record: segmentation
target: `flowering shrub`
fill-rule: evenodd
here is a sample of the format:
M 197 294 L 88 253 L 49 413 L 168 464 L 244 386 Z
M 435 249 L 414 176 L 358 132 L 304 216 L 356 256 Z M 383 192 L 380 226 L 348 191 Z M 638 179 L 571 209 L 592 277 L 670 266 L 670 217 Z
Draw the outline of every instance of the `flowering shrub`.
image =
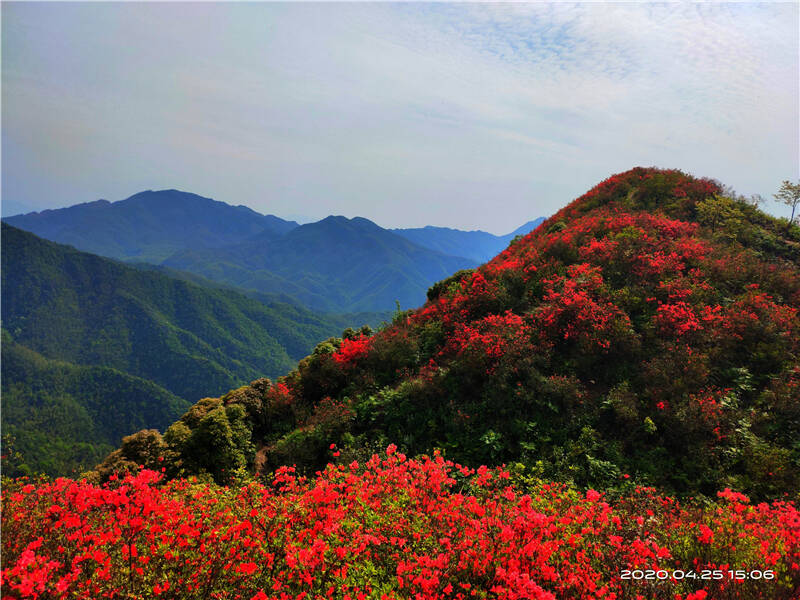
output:
M 2 496 L 3 595 L 7 598 L 182 598 L 295 599 L 310 598 L 451 599 L 480 598 L 535 599 L 665 599 L 710 598 L 779 600 L 793 598 L 800 581 L 800 514 L 791 502 L 752 505 L 746 496 L 725 489 L 718 502 L 706 507 L 687 506 L 639 487 L 614 500 L 593 489 L 581 494 L 561 484 L 539 483 L 501 469 L 469 469 L 438 457 L 409 460 L 391 445 L 383 457 L 373 456 L 366 464 L 330 465 L 313 479 L 296 476 L 292 468 L 279 468 L 268 485 L 253 482 L 236 489 L 184 480 L 163 481 L 157 472 L 147 471 L 99 486 L 64 479 L 31 483 L 22 480 L 6 484 Z M 633 580 L 622 576 L 626 570 L 652 570 L 670 577 Z M 721 579 L 699 579 L 703 570 L 723 572 Z M 755 571 L 771 571 L 773 579 L 750 578 Z M 671 576 L 676 571 L 697 573 L 697 578 Z M 748 577 L 738 579 L 728 570 L 746 572 Z
M 518 351 L 526 345 L 526 338 L 529 334 L 529 327 L 520 316 L 509 311 L 502 315 L 490 315 L 478 321 L 473 322 L 468 325 L 459 324 L 445 347 L 440 351 L 440 356 L 445 356 L 451 354 L 462 357 L 471 355 L 483 364 L 481 371 L 491 375 L 494 371 L 497 360 L 511 352 Z M 476 366 L 473 360 L 472 367 Z
M 341 365 L 351 365 L 361 357 L 366 354 L 369 348 L 370 338 L 362 335 L 354 339 L 343 339 L 340 347 L 333 355 L 333 359 Z
M 616 305 L 605 298 L 602 291 L 603 279 L 600 270 L 585 263 L 567 267 L 567 277 L 544 281 L 547 290 L 537 316 L 537 323 L 542 332 L 548 332 L 551 338 L 576 341 L 586 351 L 603 351 L 609 349 L 616 333 L 630 328 L 630 320 Z

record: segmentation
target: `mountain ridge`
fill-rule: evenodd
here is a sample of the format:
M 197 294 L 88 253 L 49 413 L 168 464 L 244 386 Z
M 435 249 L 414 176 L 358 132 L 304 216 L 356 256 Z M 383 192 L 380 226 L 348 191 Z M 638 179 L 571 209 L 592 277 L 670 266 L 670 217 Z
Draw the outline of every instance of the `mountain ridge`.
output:
M 189 272 L 251 294 L 285 294 L 317 311 L 345 313 L 394 310 L 396 300 L 404 307 L 419 306 L 425 299 L 425 290 L 436 281 L 456 271 L 477 266 L 506 246 L 516 232 L 503 236 L 447 229 L 451 243 L 436 241 L 436 231 L 425 229 L 423 234 L 400 230 L 388 230 L 363 217 L 329 216 L 317 222 L 302 225 L 270 215 L 262 215 L 243 205 L 234 206 L 195 194 L 172 189 L 143 191 L 116 202 L 99 200 L 69 207 L 4 218 L 5 222 L 45 238 L 96 254 L 125 261 L 146 262 Z M 372 283 L 382 278 L 389 283 L 371 288 L 363 285 L 358 270 Z M 535 225 L 532 221 L 516 231 Z
M 210 279 L 269 293 L 283 291 L 313 309 L 331 312 L 385 310 L 393 308 L 396 300 L 404 306 L 415 306 L 424 302 L 426 288 L 435 281 L 461 269 L 475 267 L 477 263 L 466 258 L 448 255 L 418 245 L 362 217 L 329 216 L 317 222 L 298 226 L 281 237 L 243 241 L 235 245 L 213 250 L 189 250 L 177 253 L 162 263 L 166 266 L 196 273 Z M 376 278 L 393 279 L 390 289 L 378 290 L 365 283 Z
M 234 206 L 196 194 L 171 189 L 156 191 L 146 190 L 115 202 L 99 200 L 69 207 L 3 218 L 4 222 L 50 240 L 71 245 L 80 250 L 118 259 L 135 259 L 159 262 L 175 251 L 187 247 L 214 247 L 227 244 L 258 233 L 269 232 L 280 235 L 298 224 L 270 215 L 263 215 L 245 206 Z
M 505 248 L 518 235 L 525 235 L 540 225 L 545 219 L 542 217 L 529 221 L 508 234 L 497 236 L 481 230 L 464 231 L 456 229 L 444 227 L 427 226 L 422 228 L 398 229 L 391 230 L 415 243 L 447 254 L 469 258 L 480 264 L 488 261 Z

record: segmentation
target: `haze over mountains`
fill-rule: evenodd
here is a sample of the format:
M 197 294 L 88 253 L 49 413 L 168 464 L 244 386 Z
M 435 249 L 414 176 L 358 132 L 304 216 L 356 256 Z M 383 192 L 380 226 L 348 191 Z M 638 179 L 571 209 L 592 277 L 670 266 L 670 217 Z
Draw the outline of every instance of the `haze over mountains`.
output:
M 497 236 L 484 231 L 465 231 L 443 227 L 427 226 L 423 228 L 393 229 L 392 231 L 419 245 L 447 254 L 469 258 L 479 263 L 484 263 L 506 248 L 513 238 L 519 235 L 525 235 L 537 227 L 545 219 L 541 217 L 526 223 L 512 232 L 502 236 Z
M 175 254 L 162 263 L 167 266 L 200 274 L 209 279 L 263 292 L 285 292 L 312 309 L 331 312 L 385 310 L 394 306 L 396 300 L 405 308 L 421 305 L 424 300 L 426 290 L 435 282 L 461 269 L 476 267 L 478 262 L 466 258 L 447 255 L 415 244 L 362 218 L 349 219 L 331 216 L 318 222 L 297 227 L 281 237 L 263 235 L 233 246 L 223 248 L 186 250 Z
M 283 234 L 297 226 L 296 222 L 284 220 L 271 215 L 262 215 L 244 206 L 233 206 L 194 194 L 173 190 L 152 191 L 148 190 L 117 202 L 98 200 L 59 209 L 48 210 L 4 218 L 7 223 L 31 232 L 43 238 L 74 246 L 80 250 L 118 259 L 160 262 L 175 252 L 186 248 L 215 247 L 233 244 L 255 235 Z
M 126 261 L 145 262 L 194 273 L 215 282 L 262 294 L 285 294 L 320 312 L 391 311 L 397 300 L 404 309 L 423 304 L 427 287 L 459 270 L 478 266 L 505 248 L 515 235 L 529 233 L 541 220 L 532 221 L 503 237 L 480 231 L 462 231 L 439 227 L 387 230 L 366 219 L 331 216 L 306 226 L 271 215 L 262 215 L 244 206 L 235 206 L 178 190 L 143 191 L 117 203 L 100 200 L 65 208 L 8 217 L 3 221 L 39 236 L 89 252 Z

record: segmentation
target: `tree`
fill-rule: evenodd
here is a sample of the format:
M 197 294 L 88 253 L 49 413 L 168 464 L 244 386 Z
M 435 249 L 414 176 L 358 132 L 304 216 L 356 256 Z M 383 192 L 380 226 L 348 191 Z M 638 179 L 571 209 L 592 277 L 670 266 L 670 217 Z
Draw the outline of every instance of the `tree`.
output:
M 716 227 L 720 226 L 725 229 L 727 234 L 735 236 L 735 234 L 742 226 L 744 219 L 744 215 L 736 206 L 734 202 L 731 198 L 723 196 L 714 196 L 704 200 L 697 204 L 697 210 L 699 222 L 710 227 L 712 231 L 716 231 Z
M 792 211 L 789 221 L 791 223 L 794 221 L 795 211 L 800 201 L 800 180 L 797 184 L 793 184 L 788 180 L 784 180 L 778 193 L 773 196 L 780 202 L 790 206 Z

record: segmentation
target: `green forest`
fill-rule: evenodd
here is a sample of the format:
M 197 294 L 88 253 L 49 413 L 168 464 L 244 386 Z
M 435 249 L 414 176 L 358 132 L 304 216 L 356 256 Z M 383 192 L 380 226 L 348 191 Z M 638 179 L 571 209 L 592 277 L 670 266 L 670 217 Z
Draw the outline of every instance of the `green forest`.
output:
M 23 462 L 9 457 L 7 475 L 32 471 L 60 475 L 91 467 L 127 434 L 142 427 L 164 427 L 190 404 L 206 396 L 214 396 L 265 375 L 273 377 L 286 373 L 321 340 L 343 330 L 355 316 L 315 314 L 293 303 L 259 301 L 232 290 L 202 286 L 153 271 L 138 269 L 41 239 L 3 223 L 2 230 L 2 320 L 5 340 L 14 340 L 3 344 L 3 433 L 15 437 L 14 447 Z M 379 315 L 365 314 L 356 316 L 373 322 Z M 75 424 L 68 424 L 74 411 Z

